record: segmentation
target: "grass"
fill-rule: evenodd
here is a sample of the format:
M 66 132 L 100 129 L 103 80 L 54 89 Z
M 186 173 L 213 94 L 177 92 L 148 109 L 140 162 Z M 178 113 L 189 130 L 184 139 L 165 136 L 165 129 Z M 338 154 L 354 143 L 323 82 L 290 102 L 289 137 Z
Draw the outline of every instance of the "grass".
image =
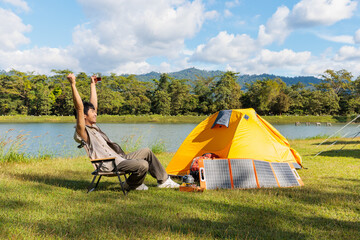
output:
M 103 179 L 95 193 L 86 194 L 86 189 L 90 181 L 92 168 L 86 157 L 50 159 L 31 163 L 0 163 L 0 239 L 176 239 L 356 239 L 360 239 L 360 165 L 359 160 L 360 150 L 354 146 L 360 142 L 356 140 L 339 139 L 335 145 L 328 143 L 318 146 L 322 139 L 291 141 L 292 146 L 299 151 L 303 158 L 303 165 L 308 168 L 298 171 L 304 182 L 305 187 L 262 189 L 234 190 L 209 190 L 202 193 L 188 193 L 170 189 L 157 189 L 155 180 L 148 175 L 145 181 L 150 188 L 148 192 L 134 191 L 123 197 L 115 178 Z M 158 155 L 161 162 L 166 166 L 174 153 L 162 153 Z M 313 158 L 318 151 L 324 151 L 320 156 Z M 343 151 L 336 151 L 348 142 Z
M 198 123 L 205 119 L 208 116 L 194 116 L 190 115 L 184 116 L 167 116 L 157 115 L 100 115 L 96 118 L 98 122 L 107 123 Z M 50 123 L 55 123 L 59 122 L 64 123 L 75 123 L 75 119 L 74 116 L 52 116 L 48 115 L 44 116 L 35 116 L 17 115 L 12 116 L 0 116 L 0 123 Z
M 98 115 L 98 122 L 107 123 L 199 123 L 204 120 L 208 116 L 194 116 L 190 115 L 182 116 L 164 116 L 155 114 L 153 115 Z M 300 122 L 302 123 L 309 122 L 314 123 L 318 122 L 323 123 L 344 123 L 351 120 L 356 116 L 333 116 L 329 115 L 319 116 L 306 116 L 284 115 L 279 116 L 261 116 L 272 124 L 280 124 Z M 0 116 L 0 123 L 47 123 L 52 122 L 75 123 L 75 120 L 73 116 L 34 116 L 16 115 L 14 116 Z
M 26 163 L 33 162 L 37 162 L 41 160 L 55 157 L 55 154 L 51 152 L 49 148 L 44 147 L 41 143 L 37 143 L 37 148 L 38 152 L 29 154 L 29 142 L 25 143 L 29 136 L 29 132 L 25 132 L 22 130 L 19 131 L 15 129 L 10 129 L 0 134 L 0 163 L 13 162 L 17 162 L 17 163 L 21 162 Z M 31 140 L 33 140 L 42 136 L 36 136 Z M 58 146 L 59 148 L 62 146 Z

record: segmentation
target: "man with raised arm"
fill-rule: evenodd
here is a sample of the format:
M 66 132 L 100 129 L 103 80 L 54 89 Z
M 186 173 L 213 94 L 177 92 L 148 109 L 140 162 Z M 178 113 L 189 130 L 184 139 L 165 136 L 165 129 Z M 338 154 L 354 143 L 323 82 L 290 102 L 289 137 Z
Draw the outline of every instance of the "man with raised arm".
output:
M 74 137 L 76 141 L 85 145 L 87 149 L 91 159 L 115 157 L 115 163 L 119 171 L 131 173 L 124 185 L 127 191 L 134 190 L 146 190 L 149 188 L 143 183 L 148 171 L 157 180 L 159 188 L 178 188 L 179 185 L 170 179 L 164 168 L 154 154 L 149 148 L 145 148 L 126 155 L 119 145 L 111 141 L 99 128 L 96 124 L 97 110 L 98 106 L 97 102 L 96 83 L 96 76 L 91 76 L 90 91 L 90 98 L 89 102 L 83 102 L 76 87 L 76 76 L 71 72 L 67 77 L 71 85 L 73 100 L 76 113 L 76 129 Z M 103 164 L 101 168 L 102 171 L 109 171 L 113 170 L 113 166 L 111 162 L 107 164 Z

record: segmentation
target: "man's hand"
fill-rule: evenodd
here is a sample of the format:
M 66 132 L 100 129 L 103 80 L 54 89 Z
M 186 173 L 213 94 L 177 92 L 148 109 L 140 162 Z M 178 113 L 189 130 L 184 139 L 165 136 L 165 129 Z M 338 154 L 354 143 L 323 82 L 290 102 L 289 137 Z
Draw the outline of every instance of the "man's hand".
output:
M 76 82 L 76 78 L 74 74 L 73 73 L 69 73 L 71 74 L 68 74 L 67 78 L 71 84 L 75 84 Z
M 97 76 L 96 75 L 92 75 L 94 76 L 91 76 L 91 83 L 95 83 L 96 85 L 97 81 L 96 78 L 97 80 Z

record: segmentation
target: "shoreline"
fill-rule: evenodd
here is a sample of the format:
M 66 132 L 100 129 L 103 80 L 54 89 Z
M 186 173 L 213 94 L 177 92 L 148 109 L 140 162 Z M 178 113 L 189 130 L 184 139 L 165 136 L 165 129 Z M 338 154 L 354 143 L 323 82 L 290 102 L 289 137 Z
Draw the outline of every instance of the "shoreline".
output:
M 102 123 L 174 123 L 174 124 L 179 123 L 199 123 L 209 116 L 197 116 L 187 115 L 173 116 L 151 115 L 98 115 L 98 121 Z M 350 121 L 355 118 L 355 115 L 351 116 L 332 116 L 328 115 L 322 116 L 305 116 L 285 115 L 280 116 L 260 116 L 267 121 L 272 124 L 294 124 L 297 122 L 301 124 L 310 123 L 345 123 Z M 13 116 L 0 116 L 0 123 L 75 123 L 75 119 L 74 116 L 51 116 L 53 115 L 37 116 L 15 115 Z

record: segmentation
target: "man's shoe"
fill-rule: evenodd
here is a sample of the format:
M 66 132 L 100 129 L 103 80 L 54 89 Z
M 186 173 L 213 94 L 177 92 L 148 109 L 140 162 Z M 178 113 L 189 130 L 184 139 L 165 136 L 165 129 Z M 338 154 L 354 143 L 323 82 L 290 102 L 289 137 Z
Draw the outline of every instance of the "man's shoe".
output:
M 144 183 L 142 184 L 133 190 L 148 190 L 148 188 Z M 124 188 L 126 191 L 130 191 L 131 190 L 129 184 L 128 186 L 127 182 L 124 182 Z
M 144 183 L 142 184 L 135 189 L 136 190 L 142 191 L 143 190 L 148 190 L 148 188 Z
M 169 177 L 166 181 L 161 184 L 158 184 L 158 187 L 161 188 L 178 188 L 181 186 L 175 182 Z

